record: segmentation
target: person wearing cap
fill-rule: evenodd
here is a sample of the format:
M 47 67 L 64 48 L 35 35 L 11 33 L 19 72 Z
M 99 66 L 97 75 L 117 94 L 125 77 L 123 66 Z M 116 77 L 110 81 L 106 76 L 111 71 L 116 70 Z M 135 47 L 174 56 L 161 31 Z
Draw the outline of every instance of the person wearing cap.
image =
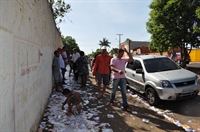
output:
M 112 85 L 112 91 L 110 95 L 110 106 L 114 106 L 114 101 L 117 89 L 118 89 L 118 85 L 120 88 L 121 93 L 122 97 L 123 105 L 122 109 L 127 111 L 131 109 L 130 108 L 127 102 L 126 89 L 126 84 L 125 69 L 125 65 L 128 61 L 129 62 L 133 61 L 132 55 L 128 52 L 126 48 L 122 49 L 120 49 L 119 48 L 118 53 L 116 57 L 111 59 L 110 66 L 111 66 L 113 82 Z M 128 58 L 123 58 L 124 51 L 128 56 Z
M 98 88 L 98 96 L 97 96 L 98 98 L 103 97 L 104 94 L 106 89 L 107 85 L 109 85 L 109 81 L 110 67 L 110 62 L 111 58 L 107 53 L 106 47 L 103 46 L 101 49 L 101 54 L 99 54 L 96 58 L 96 59 L 93 70 L 93 76 L 95 75 L 97 76 Z M 101 85 L 103 79 L 103 87 L 102 89 Z
M 76 60 L 80 57 L 80 55 L 77 51 L 75 47 L 73 50 L 72 60 L 73 62 L 73 69 L 74 77 L 75 81 L 78 81 L 78 75 L 79 77 L 78 72 L 76 64 Z
M 65 75 L 66 69 L 65 64 L 63 58 L 61 54 L 62 54 L 62 48 L 58 48 L 57 50 L 59 53 L 59 62 L 62 73 L 62 79 L 63 79 L 62 83 L 65 84 Z

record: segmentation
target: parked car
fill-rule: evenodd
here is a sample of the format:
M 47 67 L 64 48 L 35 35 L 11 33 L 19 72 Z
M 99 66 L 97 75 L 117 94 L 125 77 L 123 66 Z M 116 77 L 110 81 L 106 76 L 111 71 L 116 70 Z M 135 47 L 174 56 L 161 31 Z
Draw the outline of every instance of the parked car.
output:
M 176 52 L 176 57 L 174 59 L 175 62 L 179 64 L 181 64 L 181 53 L 179 51 L 177 54 Z M 189 64 L 190 62 L 190 57 L 191 56 L 187 55 L 186 62 L 186 64 Z
M 176 100 L 189 98 L 193 98 L 197 96 L 200 90 L 199 86 L 198 85 L 198 76 L 194 73 L 185 69 L 184 69 L 179 66 L 173 61 L 167 57 L 163 56 L 143 55 L 139 56 L 133 56 L 134 60 L 133 62 L 129 62 L 126 64 L 125 73 L 127 81 L 127 85 L 131 88 L 145 95 L 146 99 L 150 105 L 157 105 L 160 101 L 161 100 Z

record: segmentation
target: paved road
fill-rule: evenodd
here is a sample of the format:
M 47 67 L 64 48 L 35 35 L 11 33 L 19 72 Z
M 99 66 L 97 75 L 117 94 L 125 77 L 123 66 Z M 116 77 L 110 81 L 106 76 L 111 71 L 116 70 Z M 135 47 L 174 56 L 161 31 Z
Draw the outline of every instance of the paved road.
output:
M 200 63 L 191 63 L 187 65 L 187 69 L 197 74 L 199 78 L 199 84 L 200 82 Z
M 171 120 L 173 123 L 175 119 L 178 123 L 177 123 L 178 126 L 180 122 L 181 126 L 185 125 L 190 127 L 197 132 L 200 132 L 200 92 L 197 97 L 193 99 L 189 99 L 178 101 L 162 101 L 162 103 L 158 106 L 154 107 L 148 106 L 153 110 L 157 112 L 158 111 L 164 112 L 164 114 L 171 118 L 173 119 Z M 145 102 L 145 99 L 143 98 L 138 98 L 142 101 L 140 102 Z M 137 94 L 139 93 L 135 94 L 135 91 L 133 95 L 139 95 Z M 140 96 L 142 97 L 141 94 Z M 199 86 L 200 88 L 200 85 Z
M 169 110 L 171 112 L 170 115 L 177 120 L 178 120 L 184 124 L 186 124 L 190 126 L 192 128 L 197 131 L 200 131 L 200 92 L 197 97 L 194 99 L 190 99 L 179 101 L 170 102 L 169 100 L 167 103 L 167 101 L 163 103 L 164 104 L 157 107 L 160 109 L 165 110 Z
M 200 92 L 197 97 L 194 99 L 189 99 L 180 101 L 168 102 L 167 101 L 162 104 L 164 105 L 160 105 L 159 108 L 163 110 L 168 110 L 172 112 L 171 116 L 172 116 L 176 119 L 185 124 L 187 124 L 189 125 L 197 131 L 199 131 L 200 132 Z M 196 63 L 191 63 L 187 65 L 188 70 L 192 71 L 197 74 L 198 74 L 199 78 L 199 88 L 200 86 L 200 62 Z
M 196 62 L 196 64 L 194 61 L 193 63 L 187 64 L 187 68 L 188 67 L 200 68 L 200 62 Z

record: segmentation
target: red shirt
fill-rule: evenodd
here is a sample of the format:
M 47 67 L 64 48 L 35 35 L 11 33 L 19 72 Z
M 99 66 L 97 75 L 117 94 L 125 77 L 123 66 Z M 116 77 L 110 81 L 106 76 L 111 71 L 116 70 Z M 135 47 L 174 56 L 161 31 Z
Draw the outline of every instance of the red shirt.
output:
M 111 57 L 110 56 L 106 54 L 105 56 L 101 54 L 97 56 L 96 59 L 94 66 L 94 69 L 93 74 L 96 74 L 96 71 L 98 71 L 98 73 L 103 74 L 109 74 L 110 72 L 110 63 Z

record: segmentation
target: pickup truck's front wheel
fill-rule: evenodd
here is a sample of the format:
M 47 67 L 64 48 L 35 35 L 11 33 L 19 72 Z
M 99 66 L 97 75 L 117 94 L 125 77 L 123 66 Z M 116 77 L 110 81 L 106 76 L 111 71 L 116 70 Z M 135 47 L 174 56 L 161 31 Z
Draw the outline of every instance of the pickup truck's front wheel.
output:
M 150 105 L 156 105 L 160 102 L 160 98 L 158 96 L 156 92 L 153 88 L 149 87 L 148 87 L 145 92 L 146 99 Z

